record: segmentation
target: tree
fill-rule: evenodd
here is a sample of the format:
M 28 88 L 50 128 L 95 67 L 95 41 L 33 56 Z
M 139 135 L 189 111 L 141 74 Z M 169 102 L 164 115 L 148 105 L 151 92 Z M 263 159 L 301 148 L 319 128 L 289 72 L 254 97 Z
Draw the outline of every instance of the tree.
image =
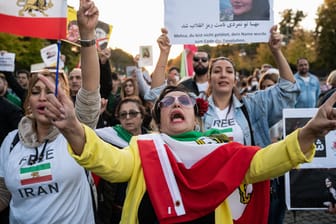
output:
M 42 61 L 40 53 L 40 49 L 46 46 L 47 41 L 43 39 L 16 36 L 9 34 L 4 33 L 0 33 L 0 50 L 4 50 L 8 52 L 15 53 L 16 67 L 17 68 L 30 70 L 30 65 L 35 63 L 39 63 Z
M 293 33 L 293 37 L 287 45 L 285 50 L 284 53 L 289 63 L 293 65 L 296 65 L 297 59 L 300 58 L 307 58 L 308 60 L 311 64 L 315 62 L 316 60 L 316 47 L 314 33 L 311 31 L 306 31 L 302 29 L 298 29 Z
M 318 17 L 316 20 L 316 29 L 315 29 L 317 40 L 317 48 L 318 62 L 322 69 L 323 68 L 328 72 L 336 68 L 336 27 L 335 23 L 336 19 L 336 0 L 324 0 L 324 4 L 319 7 L 318 12 Z
M 303 12 L 304 11 L 299 10 L 295 12 L 291 9 L 286 9 L 281 13 L 282 17 L 282 19 L 279 24 L 280 27 L 279 28 L 281 34 L 285 35 L 284 40 L 285 43 L 288 43 L 293 36 L 294 31 L 298 28 L 300 23 L 306 16 Z
M 133 56 L 130 54 L 125 52 L 121 49 L 117 49 L 119 48 L 112 50 L 111 52 L 110 63 L 111 61 L 112 70 L 113 70 L 120 74 L 126 74 L 126 66 L 134 65 L 134 63 Z

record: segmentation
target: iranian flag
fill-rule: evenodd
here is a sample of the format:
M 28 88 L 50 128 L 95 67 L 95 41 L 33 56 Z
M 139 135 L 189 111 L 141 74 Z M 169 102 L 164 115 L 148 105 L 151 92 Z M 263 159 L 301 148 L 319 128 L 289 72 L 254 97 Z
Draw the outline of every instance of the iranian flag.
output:
M 186 222 L 197 219 L 213 212 L 222 202 L 227 201 L 230 208 L 231 214 L 226 214 L 222 223 L 248 224 L 266 224 L 268 219 L 269 197 L 269 181 L 260 182 L 252 185 L 242 184 L 244 178 L 253 157 L 259 148 L 254 146 L 244 146 L 238 143 L 233 142 L 225 144 L 210 144 L 200 145 L 194 144 L 190 141 L 186 142 L 177 141 L 164 134 L 152 134 L 139 136 L 137 143 L 138 145 L 148 193 L 156 215 L 160 223 L 164 224 Z
M 25 167 L 20 169 L 20 180 L 22 185 L 34 184 L 36 183 L 48 181 L 52 180 L 51 170 L 51 166 L 50 163 L 43 163 L 45 164 L 40 164 L 35 166 Z
M 2 0 L 0 3 L 0 19 L 1 21 L 0 32 L 10 33 L 16 35 L 50 39 L 66 39 L 67 4 L 67 0 L 7 0 L 9 1 Z
M 184 45 L 184 49 L 182 53 L 181 58 L 180 72 L 181 78 L 194 76 L 193 75 L 193 56 L 194 54 L 197 50 L 197 46 L 195 45 Z

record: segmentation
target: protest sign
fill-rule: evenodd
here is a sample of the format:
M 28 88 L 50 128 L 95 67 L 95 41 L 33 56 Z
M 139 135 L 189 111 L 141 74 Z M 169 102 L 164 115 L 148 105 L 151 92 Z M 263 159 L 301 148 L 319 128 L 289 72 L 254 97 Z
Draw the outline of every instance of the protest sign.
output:
M 211 0 L 207 1 L 195 0 L 164 0 L 164 20 L 165 26 L 168 30 L 169 37 L 172 44 L 208 44 L 239 43 L 268 42 L 269 34 L 270 29 L 274 23 L 273 9 L 273 0 L 263 0 L 261 6 L 252 5 L 250 12 L 246 12 L 246 16 L 241 13 L 239 16 L 234 14 L 239 12 L 234 7 L 229 0 Z

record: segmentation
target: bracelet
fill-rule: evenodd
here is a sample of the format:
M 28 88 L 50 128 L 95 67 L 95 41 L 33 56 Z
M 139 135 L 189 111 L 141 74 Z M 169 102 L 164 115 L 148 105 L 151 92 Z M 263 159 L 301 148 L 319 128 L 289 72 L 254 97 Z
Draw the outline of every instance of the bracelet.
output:
M 96 39 L 91 39 L 93 40 L 80 40 L 80 43 L 81 47 L 88 47 L 92 46 L 96 44 Z

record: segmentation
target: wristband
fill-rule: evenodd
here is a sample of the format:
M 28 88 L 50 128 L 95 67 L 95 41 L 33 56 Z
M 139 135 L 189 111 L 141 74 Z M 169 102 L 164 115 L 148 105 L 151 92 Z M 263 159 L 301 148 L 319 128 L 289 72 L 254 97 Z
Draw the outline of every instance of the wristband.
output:
M 91 39 L 93 40 L 80 40 L 80 43 L 81 47 L 90 47 L 96 44 L 96 39 Z

